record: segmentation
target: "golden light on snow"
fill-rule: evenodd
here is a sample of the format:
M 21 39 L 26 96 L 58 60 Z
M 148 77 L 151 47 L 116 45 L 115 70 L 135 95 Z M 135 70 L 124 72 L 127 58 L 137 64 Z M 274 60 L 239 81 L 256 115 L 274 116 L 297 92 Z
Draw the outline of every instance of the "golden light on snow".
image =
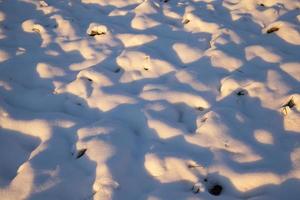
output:
M 6 17 L 5 18 L 5 13 L 4 13 L 0 11 L 0 21 L 4 21 Z
M 120 39 L 125 47 L 134 47 L 144 45 L 153 41 L 157 39 L 157 36 L 153 35 L 139 34 L 140 35 L 134 34 L 119 34 L 115 36 L 119 39 Z
M 257 130 L 254 131 L 254 136 L 256 140 L 260 143 L 265 144 L 274 144 L 274 140 L 272 134 L 269 132 L 265 130 L 261 129 Z
M 217 169 L 220 173 L 220 175 L 224 175 L 226 177 L 230 177 L 230 179 L 232 183 L 237 190 L 241 192 L 248 192 L 255 189 L 265 185 L 272 184 L 273 184 L 277 185 L 281 183 L 281 177 L 275 173 L 269 172 L 259 172 L 239 173 L 231 170 L 224 166 L 221 166 Z
M 300 147 L 296 148 L 291 152 L 290 157 L 291 161 L 292 161 L 294 169 L 295 168 L 300 167 L 300 148 L 298 148 Z M 300 176 L 300 173 L 299 174 Z
M 186 64 L 191 63 L 196 61 L 203 56 L 203 51 L 195 47 L 193 47 L 183 43 L 175 43 L 172 47 L 175 52 L 181 61 L 182 63 Z
M 156 131 L 156 132 L 160 138 L 165 139 L 166 139 L 180 135 L 184 134 L 183 133 L 181 130 L 176 127 L 172 127 L 172 126 L 167 124 L 160 120 L 150 120 L 152 119 L 148 120 L 148 124 L 149 128 L 151 128 Z
M 287 113 L 285 117 L 284 115 L 283 121 L 284 125 L 284 129 L 287 131 L 291 131 L 296 133 L 300 133 L 300 124 L 298 118 L 299 120 L 299 114 L 295 112 L 288 108 L 287 109 Z
M 270 50 L 264 47 L 257 45 L 252 45 L 254 46 L 249 46 L 245 48 L 246 59 L 249 61 L 250 60 L 255 59 L 253 58 L 258 57 L 267 62 L 272 63 L 277 63 L 281 61 L 281 57 L 274 53 Z
M 274 70 L 268 70 L 267 73 L 267 85 L 271 90 L 275 91 L 280 94 L 286 94 L 286 93 L 289 89 L 289 85 L 286 84 L 286 83 L 279 72 Z
M 242 60 L 232 55 L 226 54 L 225 52 L 218 50 L 215 50 L 208 52 L 208 54 L 210 57 L 211 62 L 212 66 L 220 68 L 222 68 L 231 72 L 238 69 L 238 68 L 242 66 L 243 63 Z
M 300 74 L 299 49 L 300 39 L 299 28 L 300 16 L 297 12 L 300 7 L 299 0 L 122 0 L 41 1 L 19 0 L 0 0 L 0 199 L 43 199 L 43 197 L 55 199 L 132 200 L 138 199 L 159 200 L 208 199 L 212 198 L 211 186 L 218 185 L 223 189 L 219 199 L 253 199 L 260 198 L 271 199 L 298 198 L 300 181 L 300 113 L 299 90 Z
M 58 76 L 63 76 L 65 75 L 64 71 L 60 68 L 59 67 L 51 66 L 50 64 L 44 63 L 38 63 L 36 67 L 36 69 L 38 73 L 41 78 L 52 78 Z
M 162 176 L 165 172 L 165 168 L 163 164 L 163 161 L 158 158 L 155 154 L 147 154 L 145 157 L 145 161 L 144 165 L 146 170 L 153 176 L 156 177 Z
M 149 174 L 162 183 L 170 183 L 184 180 L 190 182 L 190 183 L 197 182 L 198 178 L 188 167 L 187 162 L 186 160 L 175 157 L 169 156 L 167 156 L 162 159 L 160 159 L 158 155 L 152 154 L 146 154 L 145 158 L 145 162 L 144 164 L 145 168 Z M 199 169 L 195 169 L 196 172 Z
M 20 175 L 18 175 L 14 178 L 8 187 L 4 189 L 0 188 L 0 192 L 1 198 L 6 199 L 25 199 L 29 197 L 32 191 L 35 177 L 34 174 L 35 173 L 33 168 L 32 168 L 31 164 L 28 163 L 24 163 L 18 170 L 18 174 L 20 173 Z
M 8 53 L 3 50 L 0 49 L 0 62 L 3 62 L 9 59 L 10 57 Z
M 296 80 L 300 82 L 300 64 L 296 62 L 290 62 L 286 63 L 280 64 L 280 68 L 285 72 Z

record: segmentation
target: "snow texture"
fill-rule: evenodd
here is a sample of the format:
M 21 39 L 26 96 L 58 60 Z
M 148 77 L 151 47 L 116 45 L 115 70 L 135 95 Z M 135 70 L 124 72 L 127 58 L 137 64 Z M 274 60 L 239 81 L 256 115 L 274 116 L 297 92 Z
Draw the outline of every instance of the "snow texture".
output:
M 300 200 L 300 0 L 58 0 L 0 0 L 0 200 L 7 200 L 207 200 L 211 199 L 234 200 Z

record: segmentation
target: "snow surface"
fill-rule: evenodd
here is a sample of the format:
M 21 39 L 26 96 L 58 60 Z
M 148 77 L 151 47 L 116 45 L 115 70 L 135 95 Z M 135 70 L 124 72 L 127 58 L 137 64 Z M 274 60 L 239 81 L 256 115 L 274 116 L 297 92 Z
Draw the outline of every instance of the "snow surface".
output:
M 0 200 L 113 200 L 173 200 L 242 199 L 255 200 L 300 199 L 300 0 L 86 0 L 0 0 Z M 223 188 L 218 197 L 210 194 L 211 188 L 217 184 Z

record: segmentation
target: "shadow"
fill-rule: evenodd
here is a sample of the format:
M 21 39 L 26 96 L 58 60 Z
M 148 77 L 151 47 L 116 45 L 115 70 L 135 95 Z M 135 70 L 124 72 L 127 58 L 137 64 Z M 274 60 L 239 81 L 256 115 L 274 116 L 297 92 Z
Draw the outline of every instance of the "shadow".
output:
M 142 105 L 123 104 L 105 113 L 102 119 L 87 127 L 85 134 L 92 136 L 82 136 L 81 142 L 83 142 L 88 149 L 91 148 L 100 153 L 101 146 L 97 147 L 97 143 L 101 144 L 105 142 L 106 149 L 112 149 L 114 153 L 108 153 L 108 157 L 106 162 L 103 161 L 100 155 L 94 158 L 98 163 L 97 167 L 107 166 L 111 175 L 111 182 L 116 182 L 118 186 L 108 186 L 115 190 L 111 199 L 140 199 L 145 193 L 149 193 L 156 188 L 164 185 L 160 180 L 154 177 L 146 168 L 149 161 L 145 158 L 150 155 L 156 155 L 159 159 L 163 160 L 171 158 L 181 160 L 187 169 L 186 161 L 191 160 L 202 165 L 207 166 L 212 162 L 212 156 L 209 150 L 205 148 L 191 144 L 185 140 L 184 136 L 177 136 L 166 139 L 160 137 L 161 133 L 159 133 L 148 125 L 148 120 L 141 111 Z M 103 195 L 107 186 L 104 183 L 103 190 L 96 191 L 95 198 L 104 198 Z M 98 174 L 95 182 L 101 185 L 101 177 Z M 94 129 L 99 131 L 94 133 Z M 104 153 L 103 157 L 107 157 Z M 166 104 L 170 106 L 171 104 Z
M 77 106 L 79 110 L 81 109 L 95 113 L 100 111 L 93 111 L 84 107 L 84 105 L 78 105 L 79 97 L 68 93 L 66 100 L 66 108 L 73 105 L 73 110 L 56 112 L 35 112 L 12 106 L 1 100 L 1 109 L 4 109 L 10 115 L 3 118 L 3 126 L 13 130 L 15 127 L 9 124 L 14 123 L 23 126 L 22 133 L 17 134 L 13 131 L 2 129 L 0 135 L 2 139 L 1 151 L 6 154 L 1 156 L 4 161 L 5 165 L 1 165 L 1 187 L 3 177 L 6 188 L 15 187 L 16 191 L 22 195 L 22 191 L 30 190 L 26 199 L 51 199 L 55 198 L 62 199 L 74 199 L 78 198 L 83 199 L 87 199 L 91 198 L 94 192 L 91 184 L 95 178 L 96 163 L 85 156 L 81 158 L 76 158 L 79 150 L 76 145 L 78 139 L 76 133 L 79 128 L 89 123 L 89 118 L 86 121 L 80 120 L 80 116 L 75 116 L 81 112 L 74 112 L 74 107 Z M 13 182 L 19 182 L 24 176 L 28 176 L 32 177 L 32 182 L 28 182 L 26 186 L 22 185 L 16 187 Z M 76 187 L 76 192 L 65 192 L 68 191 L 73 191 Z M 7 154 L 12 155 L 7 158 Z M 26 154 L 27 150 L 31 152 Z M 8 192 L 8 195 L 13 195 Z
M 18 168 L 25 162 L 29 159 L 31 152 L 33 152 L 41 142 L 39 138 L 23 134 L 18 132 L 0 128 L 0 150 L 1 156 L 0 154 L 1 159 L 0 174 L 0 187 L 7 187 L 12 180 L 14 179 L 17 174 Z
M 138 16 L 134 9 L 141 3 L 133 3 L 129 5 L 113 5 L 118 1 L 106 1 L 102 4 L 79 1 L 46 1 L 50 5 L 43 7 L 37 2 L 12 1 L 0 2 L 2 16 L 0 37 L 1 53 L 5 56 L 0 64 L 0 119 L 8 120 L 0 128 L 0 156 L 4 161 L 0 168 L 0 188 L 7 189 L 16 180 L 20 180 L 24 174 L 32 176 L 32 182 L 28 183 L 29 192 L 25 198 L 34 200 L 43 199 L 182 199 L 194 198 L 215 199 L 208 191 L 210 184 L 219 183 L 225 187 L 221 197 L 229 199 L 262 199 L 270 197 L 296 199 L 298 195 L 299 179 L 293 178 L 280 179 L 278 185 L 259 183 L 250 189 L 240 192 L 242 186 L 233 184 L 234 175 L 224 172 L 227 167 L 246 181 L 253 181 L 252 173 L 268 173 L 278 177 L 284 177 L 293 172 L 295 166 L 290 156 L 299 145 L 299 133 L 286 130 L 283 117 L 276 108 L 266 108 L 264 99 L 249 94 L 242 96 L 236 96 L 236 89 L 221 98 L 224 80 L 231 78 L 244 90 L 243 81 L 266 84 L 265 89 L 282 97 L 298 93 L 300 85 L 296 78 L 282 69 L 281 64 L 298 62 L 299 45 L 290 44 L 276 34 L 263 34 L 261 25 L 252 19 L 249 13 L 239 14 L 240 18 L 233 21 L 232 12 L 222 1 L 202 2 L 172 0 L 167 2 L 158 1 L 148 2 L 157 4 L 155 14 L 143 14 L 144 17 L 160 23 L 145 29 L 133 28 L 132 21 Z M 120 34 L 155 36 L 155 40 L 128 48 L 120 38 Z M 129 52 L 138 52 L 150 57 L 149 69 L 140 61 L 126 65 L 118 60 Z M 278 56 L 278 61 L 268 61 L 258 53 L 251 58 L 247 58 L 247 47 L 260 46 Z M 108 26 L 109 34 L 103 36 L 89 37 L 86 32 L 91 22 Z M 174 49 L 175 44 L 186 44 L 188 48 L 198 49 L 202 55 L 190 62 L 182 58 L 187 52 Z M 282 92 L 272 88 L 269 74 L 274 72 L 279 75 L 288 90 Z M 257 136 L 257 131 L 266 131 L 273 142 L 267 144 Z M 194 194 L 192 188 L 198 181 L 204 185 L 204 192 Z M 278 17 L 278 20 L 286 20 L 297 15 L 295 10 Z M 197 20 L 207 25 L 217 26 L 215 33 L 209 27 L 197 27 Z M 44 27 L 37 30 L 26 26 L 27 21 Z M 167 8 L 179 16 L 173 18 L 163 13 Z M 194 15 L 185 25 L 182 21 L 189 14 Z M 78 151 L 86 149 L 81 157 L 77 159 Z M 188 167 L 191 161 L 198 165 L 193 168 Z M 218 60 L 218 52 L 225 55 Z M 188 12 L 187 6 L 196 8 Z M 219 133 L 214 132 L 217 126 Z
M 258 155 L 260 159 L 256 161 L 244 162 L 246 163 L 235 161 L 234 154 L 230 153 L 226 156 L 228 161 L 227 165 L 235 169 L 240 173 L 246 173 L 255 170 L 255 172 L 262 172 L 267 171 L 272 172 L 275 174 L 282 175 L 286 174 L 293 169 L 290 156 L 292 152 L 297 145 L 297 142 L 300 138 L 298 133 L 296 132 L 286 130 L 283 123 L 284 121 L 284 117 L 280 112 L 269 109 L 263 106 L 260 99 L 256 97 L 252 97 L 248 95 L 242 96 L 238 96 L 235 91 L 216 104 L 214 109 L 212 107 L 211 112 L 216 113 L 218 117 L 217 121 L 225 124 L 228 129 L 224 131 L 229 135 L 228 140 L 228 151 L 230 148 L 230 141 L 237 140 L 241 142 L 241 145 L 248 146 L 254 154 Z M 270 144 L 265 144 L 259 141 L 255 136 L 255 131 L 262 130 L 271 133 L 272 141 Z M 280 164 L 284 162 L 284 166 Z M 263 120 L 268 118 L 268 121 Z

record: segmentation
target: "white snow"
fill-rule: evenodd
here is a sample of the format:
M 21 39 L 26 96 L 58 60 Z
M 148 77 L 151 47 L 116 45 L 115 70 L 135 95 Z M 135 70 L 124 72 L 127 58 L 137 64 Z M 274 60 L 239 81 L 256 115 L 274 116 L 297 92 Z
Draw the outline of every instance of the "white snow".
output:
M 300 200 L 300 5 L 300 0 L 66 0 L 4 0 L 0 1 L 0 200 L 172 200 L 243 199 L 256 200 Z

